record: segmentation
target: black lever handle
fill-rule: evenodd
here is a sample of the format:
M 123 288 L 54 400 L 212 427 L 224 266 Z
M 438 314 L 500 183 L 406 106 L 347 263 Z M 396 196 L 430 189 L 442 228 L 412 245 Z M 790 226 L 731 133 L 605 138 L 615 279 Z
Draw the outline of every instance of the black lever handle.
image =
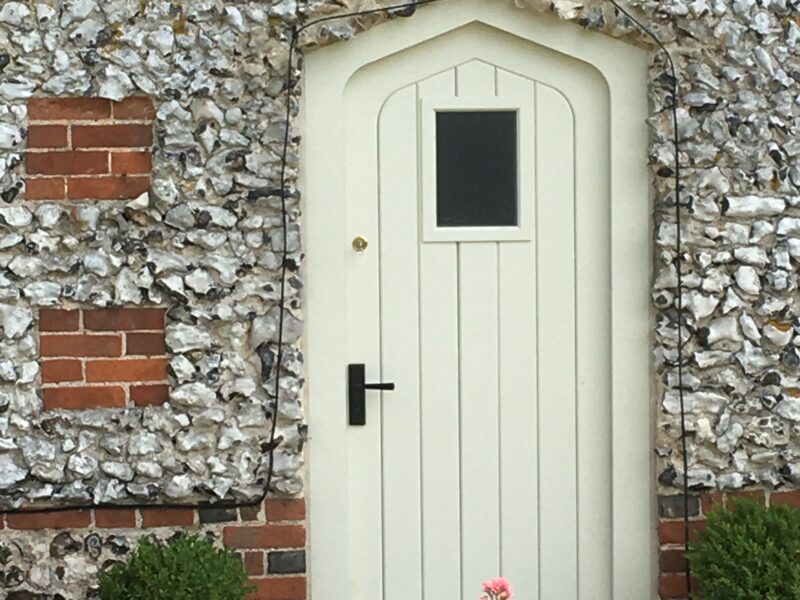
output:
M 366 390 L 392 391 L 395 390 L 395 384 L 390 382 L 383 383 L 365 383 L 365 364 L 348 364 L 348 389 L 349 425 L 362 426 L 366 424 Z
M 395 384 L 391 382 L 388 383 L 381 383 L 363 384 L 363 388 L 367 390 L 395 391 Z

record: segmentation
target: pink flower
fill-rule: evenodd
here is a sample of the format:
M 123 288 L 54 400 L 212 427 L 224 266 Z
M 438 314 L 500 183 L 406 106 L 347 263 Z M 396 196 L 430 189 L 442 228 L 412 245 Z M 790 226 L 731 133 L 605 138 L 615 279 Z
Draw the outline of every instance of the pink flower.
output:
M 513 590 L 510 584 L 506 579 L 501 577 L 502 578 L 493 578 L 483 582 L 483 590 L 487 595 L 482 596 L 479 600 L 510 600 L 513 596 Z

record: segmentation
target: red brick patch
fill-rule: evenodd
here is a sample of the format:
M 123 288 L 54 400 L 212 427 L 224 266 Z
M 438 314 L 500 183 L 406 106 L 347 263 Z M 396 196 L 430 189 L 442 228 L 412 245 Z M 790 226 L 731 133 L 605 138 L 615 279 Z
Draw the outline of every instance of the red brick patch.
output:
M 159 508 L 147 508 L 141 510 L 142 520 L 142 526 L 146 528 L 174 526 L 189 526 L 194 524 L 195 520 L 195 511 L 189 508 Z
M 42 378 L 42 398 L 45 410 L 62 409 L 117 408 L 163 404 L 168 398 L 166 345 L 164 340 L 165 312 L 164 308 L 116 308 L 75 310 L 45 309 L 40 310 L 40 334 L 39 341 Z
M 84 539 L 89 532 L 99 530 L 100 536 L 130 535 L 129 529 L 168 528 L 168 535 L 176 530 L 196 533 L 209 532 L 216 537 L 222 532 L 225 544 L 237 550 L 256 590 L 247 599 L 252 600 L 305 600 L 307 596 L 307 578 L 303 573 L 283 574 L 279 571 L 273 571 L 267 558 L 268 552 L 280 554 L 285 550 L 292 550 L 294 554 L 303 554 L 306 539 L 304 517 L 291 522 L 278 525 L 268 523 L 264 514 L 250 514 L 257 522 L 236 521 L 236 512 L 229 509 L 219 509 L 234 515 L 232 520 L 226 520 L 224 525 L 213 520 L 202 521 L 196 508 L 166 508 L 155 505 L 151 508 L 109 508 L 57 510 L 40 512 L 0 514 L 0 529 L 36 530 L 45 529 L 67 531 L 76 539 Z M 304 514 L 304 500 L 278 500 L 270 499 L 267 504 L 286 508 L 281 517 Z M 679 575 L 662 577 L 661 589 L 667 592 L 680 589 Z M 263 543 L 242 549 L 229 542 L 237 542 L 240 535 L 249 536 L 248 544 Z
M 235 548 L 300 548 L 305 546 L 305 527 L 297 525 L 261 525 L 259 526 L 243 526 L 239 527 L 233 526 L 226 527 L 224 531 L 224 543 L 228 546 Z
M 95 509 L 95 523 L 98 528 L 131 528 L 136 526 L 136 513 L 135 509 L 117 508 L 109 509 Z
M 306 597 L 306 581 L 305 577 L 282 577 L 278 578 L 251 579 L 251 583 L 256 584 L 256 591 L 247 597 L 247 600 L 304 600 Z
M 117 103 L 97 98 L 37 98 L 29 100 L 28 111 L 30 121 L 27 136 L 26 169 L 26 199 L 33 200 L 118 200 L 134 198 L 149 190 L 151 183 L 154 107 L 152 101 L 145 97 L 131 97 Z
M 17 513 L 9 514 L 5 517 L 9 528 L 14 529 L 34 530 L 41 529 L 55 529 L 78 528 L 87 527 L 91 521 L 91 512 L 88 510 L 78 509 L 70 510 L 47 512 Z

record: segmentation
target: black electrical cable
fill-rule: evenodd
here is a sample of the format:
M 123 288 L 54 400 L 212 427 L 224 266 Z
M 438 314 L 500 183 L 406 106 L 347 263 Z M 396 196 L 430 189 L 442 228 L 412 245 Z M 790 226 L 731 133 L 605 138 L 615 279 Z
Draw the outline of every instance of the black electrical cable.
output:
M 281 371 L 284 349 L 285 296 L 288 262 L 287 160 L 291 133 L 293 72 L 293 61 L 300 35 L 304 30 L 324 22 L 379 13 L 397 13 L 401 16 L 411 16 L 419 6 L 436 3 L 443 0 L 419 0 L 378 8 L 344 13 L 318 18 L 293 29 L 289 47 L 285 87 L 286 119 L 282 144 L 280 178 L 280 194 L 282 242 L 279 298 L 278 305 L 279 311 L 275 368 L 274 399 L 274 410 L 267 449 L 269 462 L 264 492 L 254 500 L 239 502 L 203 502 L 191 504 L 177 503 L 99 503 L 80 505 L 36 508 L 0 509 L 0 514 L 29 514 L 102 508 L 137 508 L 230 509 L 257 506 L 268 496 L 274 474 L 274 452 L 276 448 L 277 419 L 279 410 Z M 672 111 L 675 158 L 674 170 L 677 267 L 676 295 L 678 318 L 677 362 L 684 477 L 683 485 L 684 507 L 684 531 L 685 551 L 688 552 L 689 532 L 688 507 L 688 463 L 683 382 L 683 363 L 684 343 L 682 331 L 683 315 L 681 262 L 682 258 L 681 217 L 680 195 L 681 187 L 680 142 L 678 128 L 678 84 L 676 68 L 670 53 L 653 31 L 638 20 L 615 0 L 607 0 L 653 40 L 667 58 L 671 71 Z M 686 558 L 685 567 L 687 589 L 691 597 L 692 589 L 689 562 Z

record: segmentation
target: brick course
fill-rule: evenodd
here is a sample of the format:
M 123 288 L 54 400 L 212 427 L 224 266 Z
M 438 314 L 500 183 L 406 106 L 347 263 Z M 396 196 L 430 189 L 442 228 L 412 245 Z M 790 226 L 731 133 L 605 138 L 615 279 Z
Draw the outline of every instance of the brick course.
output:
M 659 540 L 659 579 L 658 583 L 659 595 L 662 600 L 687 600 L 687 588 L 685 575 L 684 544 L 683 498 L 680 494 L 672 496 L 660 496 L 658 500 L 659 514 L 658 536 Z M 743 492 L 709 492 L 692 494 L 689 499 L 689 533 L 691 541 L 706 526 L 708 515 L 714 510 L 730 505 L 730 501 L 737 498 L 745 498 L 768 505 L 787 504 L 800 507 L 800 491 L 779 491 L 752 490 Z M 693 579 L 692 589 L 695 593 L 699 588 L 699 583 Z
M 42 309 L 39 315 L 40 334 L 39 338 L 42 379 L 42 396 L 45 409 L 121 408 L 132 405 L 143 406 L 163 404 L 168 398 L 166 345 L 164 340 L 165 308 L 115 308 L 74 310 Z
M 253 530 L 293 533 L 272 535 L 261 538 L 262 545 L 253 545 L 239 553 L 256 589 L 246 600 L 306 600 L 307 594 L 305 536 L 305 502 L 301 499 L 269 500 L 265 505 L 245 507 L 239 510 L 228 508 L 210 508 L 198 510 L 190 508 L 106 508 L 10 514 L 0 513 L 0 529 L 35 530 L 55 530 L 68 532 L 78 539 L 84 539 L 91 530 L 98 529 L 101 536 L 121 535 L 130 536 L 131 532 L 147 529 L 180 527 L 187 531 L 206 532 L 229 546 L 228 538 L 250 537 Z M 240 511 L 256 519 L 255 523 L 237 515 Z
M 31 200 L 118 200 L 135 198 L 150 189 L 151 181 L 154 110 L 153 102 L 147 97 L 131 97 L 118 102 L 97 98 L 33 98 L 28 103 L 29 126 L 27 136 L 26 163 L 26 199 Z

